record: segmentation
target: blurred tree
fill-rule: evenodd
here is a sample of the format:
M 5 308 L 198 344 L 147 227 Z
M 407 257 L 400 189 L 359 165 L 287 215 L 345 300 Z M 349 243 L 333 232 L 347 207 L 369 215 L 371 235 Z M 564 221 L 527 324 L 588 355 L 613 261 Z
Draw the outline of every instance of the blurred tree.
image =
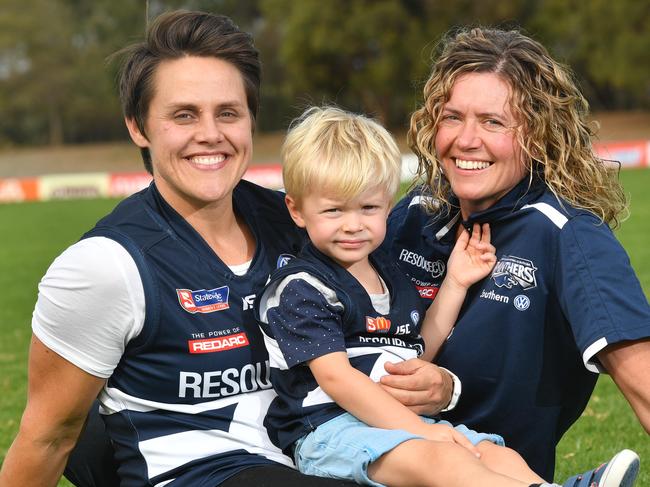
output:
M 199 10 L 228 16 L 235 20 L 242 29 L 249 31 L 252 23 L 259 15 L 258 0 L 146 0 L 149 5 L 149 19 L 153 18 L 164 11 L 176 9 Z
M 390 127 L 403 127 L 420 94 L 413 88 L 428 75 L 431 51 L 442 34 L 454 26 L 470 24 L 512 24 L 515 19 L 525 19 L 533 13 L 538 2 L 531 0 L 461 0 L 442 2 L 434 0 L 331 0 L 327 2 L 316 0 L 293 1 L 289 0 L 260 0 L 260 8 L 264 21 L 264 28 L 257 34 L 258 44 L 272 38 L 277 61 L 282 67 L 286 95 L 308 100 L 312 103 L 333 102 L 348 108 L 372 114 Z
M 423 20 L 404 7 L 400 0 L 361 1 L 333 0 L 326 2 L 307 0 L 296 2 L 289 0 L 261 0 L 261 8 L 265 21 L 265 32 L 263 38 L 276 36 L 280 40 L 277 55 L 284 71 L 284 80 L 292 95 L 323 101 L 335 102 L 343 106 L 373 114 L 386 124 L 404 124 L 404 113 L 410 109 L 412 97 L 411 81 L 422 74 L 419 52 L 423 35 Z
M 0 118 L 0 131 L 16 142 L 46 142 L 59 145 L 63 142 L 115 137 L 116 133 L 122 133 L 119 108 L 114 91 L 112 78 L 108 73 L 104 60 L 117 46 L 121 46 L 137 32 L 142 32 L 144 20 L 141 4 L 127 0 L 97 0 L 91 3 L 81 0 L 3 0 L 3 7 L 0 11 L 0 101 L 5 111 L 13 116 Z
M 614 2 L 607 0 L 592 0 L 588 2 L 577 0 L 546 0 L 531 22 L 531 27 L 539 32 L 539 39 L 555 54 L 563 58 L 573 69 L 587 97 L 595 108 L 605 109 L 650 107 L 650 3 L 646 0 L 618 0 Z
M 200 9 L 231 16 L 243 29 L 253 33 L 263 61 L 262 105 L 257 129 L 263 130 L 284 129 L 292 118 L 308 104 L 329 102 L 373 115 L 392 128 L 405 128 L 409 114 L 420 100 L 421 88 L 430 68 L 431 56 L 442 33 L 464 25 L 520 26 L 544 43 L 555 56 L 571 65 L 589 100 L 598 108 L 650 107 L 650 11 L 647 0 L 593 0 L 585 3 L 579 0 L 409 0 L 93 0 L 2 0 L 0 23 L 0 143 L 60 143 L 125 138 L 114 82 L 117 64 L 105 65 L 106 56 L 142 36 L 146 20 L 174 8 Z

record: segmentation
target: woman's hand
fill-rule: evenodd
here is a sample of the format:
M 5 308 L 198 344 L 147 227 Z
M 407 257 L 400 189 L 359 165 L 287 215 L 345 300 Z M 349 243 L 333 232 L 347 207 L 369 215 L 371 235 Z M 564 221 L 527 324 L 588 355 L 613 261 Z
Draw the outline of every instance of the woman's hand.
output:
M 390 394 L 404 405 L 417 414 L 422 415 L 434 415 L 447 406 L 451 400 L 453 389 L 453 381 L 450 375 L 444 370 L 431 363 L 418 359 L 412 359 L 402 362 L 385 364 L 385 369 L 390 375 L 383 376 L 380 381 L 380 385 Z

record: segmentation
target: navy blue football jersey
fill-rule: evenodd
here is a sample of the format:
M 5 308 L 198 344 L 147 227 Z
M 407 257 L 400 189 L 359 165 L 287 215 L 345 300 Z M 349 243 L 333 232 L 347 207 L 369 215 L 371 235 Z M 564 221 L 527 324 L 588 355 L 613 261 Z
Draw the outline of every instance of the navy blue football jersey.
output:
M 271 386 L 268 356 L 253 311 L 254 300 L 274 269 L 302 247 L 303 234 L 292 224 L 281 194 L 242 180 L 233 192 L 234 209 L 246 222 L 256 241 L 255 255 L 245 276 L 237 276 L 223 263 L 202 238 L 161 196 L 154 185 L 123 201 L 85 237 L 102 236 L 114 239 L 128 250 L 137 265 L 144 287 L 146 315 L 143 331 L 128 344 L 121 360 L 99 397 L 108 432 L 114 444 L 122 486 L 165 485 L 214 486 L 246 467 L 275 462 L 290 465 L 290 460 L 271 443 L 263 426 L 266 411 L 275 394 Z
M 275 272 L 258 305 L 263 310 L 261 327 L 265 335 L 271 361 L 271 379 L 278 396 L 271 405 L 266 421 L 271 440 L 287 452 L 293 443 L 326 421 L 345 412 L 319 386 L 306 363 L 310 360 L 333 352 L 347 352 L 351 365 L 376 381 L 385 373 L 384 365 L 386 361 L 394 362 L 416 357 L 423 352 L 423 341 L 419 334 L 421 320 L 424 316 L 424 308 L 420 299 L 404 274 L 388 255 L 378 250 L 369 255 L 371 262 L 387 286 L 390 296 L 390 309 L 383 313 L 375 309 L 367 292 L 352 274 L 316 249 L 312 244 L 308 244 L 300 255 Z M 289 275 L 293 279 L 284 281 Z
M 595 384 L 600 366 L 595 355 L 608 344 L 650 337 L 650 308 L 625 252 L 609 228 L 589 212 L 574 209 L 567 202 L 560 202 L 539 180 L 530 185 L 525 179 L 492 207 L 461 222 L 460 213 L 427 214 L 420 203 L 425 196 L 417 190 L 400 201 L 389 217 L 389 228 L 384 247 L 391 252 L 419 290 L 422 299 L 430 304 L 446 273 L 445 263 L 453 247 L 457 225 L 462 224 L 470 231 L 473 223 L 489 223 L 498 259 L 491 275 L 471 287 L 454 330 L 437 357 L 436 363 L 453 371 L 462 380 L 463 392 L 456 409 L 442 415 L 451 422 L 502 435 L 508 445 L 518 451 L 538 474 L 548 479 L 553 477 L 556 443 L 584 410 Z

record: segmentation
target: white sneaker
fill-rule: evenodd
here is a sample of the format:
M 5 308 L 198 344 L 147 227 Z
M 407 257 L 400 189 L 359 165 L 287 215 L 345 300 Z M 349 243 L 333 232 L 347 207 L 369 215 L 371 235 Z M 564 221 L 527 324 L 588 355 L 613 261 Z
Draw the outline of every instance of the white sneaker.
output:
M 638 475 L 640 463 L 639 456 L 633 451 L 626 449 L 616 454 L 609 462 L 603 464 L 595 469 L 570 478 L 563 485 L 563 487 L 632 487 Z

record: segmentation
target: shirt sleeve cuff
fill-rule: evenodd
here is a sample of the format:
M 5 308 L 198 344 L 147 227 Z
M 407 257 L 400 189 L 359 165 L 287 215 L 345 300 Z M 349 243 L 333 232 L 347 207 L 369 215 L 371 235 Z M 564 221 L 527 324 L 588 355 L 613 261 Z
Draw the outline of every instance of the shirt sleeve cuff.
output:
M 584 351 L 583 356 L 583 361 L 585 366 L 588 371 L 595 373 L 606 373 L 606 370 L 602 366 L 598 360 L 596 355 L 608 345 L 607 339 L 603 337 L 598 340 L 591 345 Z
M 453 410 L 456 406 L 460 398 L 462 390 L 462 384 L 459 378 L 453 373 L 449 370 L 441 366 L 440 369 L 445 370 L 449 374 L 452 379 L 453 386 L 451 399 L 447 406 L 440 411 L 443 412 L 447 412 Z

